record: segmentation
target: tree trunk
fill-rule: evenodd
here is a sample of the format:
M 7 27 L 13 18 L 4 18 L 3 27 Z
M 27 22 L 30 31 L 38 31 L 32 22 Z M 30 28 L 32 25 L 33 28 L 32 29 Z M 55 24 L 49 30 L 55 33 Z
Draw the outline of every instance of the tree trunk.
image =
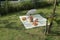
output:
M 1 0 L 0 2 L 0 17 L 1 15 Z
M 49 28 L 48 23 L 48 18 L 47 16 L 46 26 L 45 35 L 48 34 L 48 26 Z
M 51 29 L 53 22 L 56 9 L 56 1 L 58 0 L 54 0 L 54 5 L 53 12 L 51 17 L 51 21 L 48 29 L 48 33 L 52 32 L 51 31 Z
M 8 0 L 6 0 L 6 5 L 5 9 L 6 11 L 6 15 L 8 12 Z

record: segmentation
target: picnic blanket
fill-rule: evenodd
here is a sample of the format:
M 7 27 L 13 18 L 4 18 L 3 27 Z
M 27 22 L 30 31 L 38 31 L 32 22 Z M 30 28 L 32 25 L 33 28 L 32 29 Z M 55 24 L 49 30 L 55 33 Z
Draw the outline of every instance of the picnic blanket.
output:
M 47 26 L 46 25 L 46 23 L 47 19 L 38 14 L 32 16 L 35 18 L 33 19 L 37 18 L 38 20 L 39 21 L 37 26 L 32 25 L 31 21 L 30 23 L 28 19 L 29 16 L 25 15 L 23 16 L 19 16 L 20 19 L 26 29 L 37 27 Z M 27 20 L 23 21 L 22 18 L 22 17 L 26 17 Z

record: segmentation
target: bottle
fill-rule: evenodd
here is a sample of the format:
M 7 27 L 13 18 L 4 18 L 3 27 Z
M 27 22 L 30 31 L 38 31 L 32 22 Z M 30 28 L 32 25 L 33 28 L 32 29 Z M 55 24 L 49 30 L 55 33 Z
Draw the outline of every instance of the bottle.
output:
M 33 17 L 30 13 L 30 17 L 29 15 L 30 22 L 33 22 Z

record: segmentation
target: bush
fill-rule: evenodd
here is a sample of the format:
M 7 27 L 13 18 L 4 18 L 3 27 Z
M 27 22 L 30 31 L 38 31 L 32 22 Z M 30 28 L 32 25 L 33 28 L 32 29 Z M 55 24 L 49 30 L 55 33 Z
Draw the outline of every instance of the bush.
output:
M 22 10 L 26 10 L 34 8 L 33 4 L 30 2 L 23 2 L 25 3 L 20 3 L 19 9 L 20 8 Z
M 6 11 L 4 7 L 3 9 L 2 6 L 0 9 L 1 13 L 0 11 L 1 16 L 4 15 L 6 15 Z
M 33 4 L 29 2 L 23 2 L 25 3 L 21 2 L 23 3 L 11 4 L 9 4 L 8 8 L 9 12 L 12 12 L 25 10 L 32 9 L 33 8 Z
M 34 3 L 30 2 L 22 2 L 13 4 L 8 3 L 6 7 L 6 5 L 4 5 L 4 8 L 0 8 L 3 10 L 1 10 L 1 14 L 4 15 L 10 13 L 11 12 L 15 12 L 19 11 L 32 9 L 37 8 L 41 8 L 46 7 L 52 5 L 52 4 L 47 3 L 49 2 L 38 2 Z M 6 8 L 7 7 L 7 10 Z M 9 13 L 7 13 L 7 12 L 8 12 Z
M 29 2 L 20 2 L 22 3 L 12 4 L 14 5 L 10 4 L 10 6 L 8 8 L 10 12 L 19 11 L 23 10 L 27 10 L 36 8 L 40 8 L 45 7 L 53 5 L 46 2 L 39 2 L 35 3 Z

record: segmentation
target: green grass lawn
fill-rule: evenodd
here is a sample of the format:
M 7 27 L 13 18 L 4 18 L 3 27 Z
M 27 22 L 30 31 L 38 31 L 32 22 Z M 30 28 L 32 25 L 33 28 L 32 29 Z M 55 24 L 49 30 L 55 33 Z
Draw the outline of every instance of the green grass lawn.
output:
M 28 30 L 26 29 L 25 28 L 19 18 L 19 16 L 24 15 L 29 11 L 27 10 L 13 13 L 11 13 L 8 15 L 0 17 L 0 40 L 60 40 L 60 6 L 57 6 L 56 15 L 56 19 L 55 17 L 54 23 L 52 29 L 52 33 L 46 36 L 45 34 L 44 36 L 45 27 L 41 27 L 29 29 Z M 37 13 L 41 14 L 44 18 L 45 17 L 49 16 L 52 12 L 52 7 L 50 8 L 37 9 Z

